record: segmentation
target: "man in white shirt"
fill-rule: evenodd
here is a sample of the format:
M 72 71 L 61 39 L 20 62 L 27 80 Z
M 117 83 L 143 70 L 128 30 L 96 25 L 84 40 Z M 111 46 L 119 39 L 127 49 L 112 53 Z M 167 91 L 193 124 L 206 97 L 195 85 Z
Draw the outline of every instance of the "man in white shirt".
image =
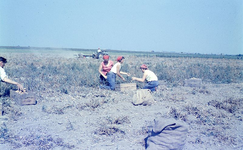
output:
M 9 79 L 8 78 L 4 69 L 3 69 L 5 65 L 7 62 L 7 60 L 5 58 L 1 57 L 0 58 L 0 77 L 1 81 L 12 84 L 17 85 L 19 91 L 24 91 L 24 89 L 22 85 L 16 82 Z

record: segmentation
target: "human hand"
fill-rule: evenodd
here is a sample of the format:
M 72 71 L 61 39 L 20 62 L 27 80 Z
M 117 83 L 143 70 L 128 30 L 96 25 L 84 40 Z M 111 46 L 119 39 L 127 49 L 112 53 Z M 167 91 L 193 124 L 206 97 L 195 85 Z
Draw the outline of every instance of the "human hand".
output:
M 25 90 L 21 84 L 17 83 L 18 91 L 25 92 Z
M 130 76 L 130 73 L 127 73 L 127 76 Z
M 136 78 L 137 77 L 132 77 L 132 80 L 135 80 Z
M 107 76 L 104 76 L 105 79 L 107 79 Z

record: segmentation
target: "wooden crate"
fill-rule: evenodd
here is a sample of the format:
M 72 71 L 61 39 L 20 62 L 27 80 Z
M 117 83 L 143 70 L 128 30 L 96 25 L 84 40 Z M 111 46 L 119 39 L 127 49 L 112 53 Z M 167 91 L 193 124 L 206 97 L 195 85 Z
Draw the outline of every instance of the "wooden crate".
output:
M 10 93 L 10 98 L 14 100 L 16 104 L 21 105 L 33 105 L 37 104 L 37 102 L 33 93 L 28 91 L 29 92 L 21 93 L 16 92 L 18 91 L 11 90 Z
M 129 91 L 127 90 L 132 91 L 137 89 L 136 84 L 137 83 L 120 83 L 122 84 L 118 84 L 116 87 L 116 90 L 121 91 Z

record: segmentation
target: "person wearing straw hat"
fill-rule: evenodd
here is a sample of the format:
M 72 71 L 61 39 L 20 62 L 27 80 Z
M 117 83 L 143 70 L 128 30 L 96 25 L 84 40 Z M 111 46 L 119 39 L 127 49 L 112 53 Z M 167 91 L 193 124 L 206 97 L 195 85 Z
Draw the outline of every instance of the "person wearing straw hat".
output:
M 144 63 L 140 68 L 143 73 L 143 77 L 142 78 L 132 77 L 132 80 L 137 80 L 135 81 L 143 82 L 147 81 L 147 84 L 142 88 L 145 89 L 150 89 L 152 92 L 155 91 L 159 84 L 157 76 L 150 70 L 148 68 Z
M 103 84 L 107 82 L 107 74 L 111 69 L 113 66 L 113 61 L 109 60 L 109 55 L 104 55 L 103 58 L 103 60 L 99 67 L 100 79 L 100 83 Z
M 18 91 L 24 92 L 25 89 L 24 89 L 22 85 L 17 82 L 13 81 L 8 78 L 4 69 L 3 69 L 5 65 L 7 62 L 7 61 L 4 57 L 0 57 L 0 80 L 7 83 L 16 85 L 18 87 Z
M 100 86 L 101 89 L 104 89 L 115 90 L 116 78 L 116 76 L 119 76 L 124 82 L 125 80 L 125 79 L 121 74 L 125 75 L 130 76 L 128 73 L 120 71 L 121 70 L 121 66 L 123 63 L 125 58 L 122 56 L 118 56 L 117 59 L 117 63 L 111 68 L 110 72 L 107 73 L 107 77 L 108 85 Z

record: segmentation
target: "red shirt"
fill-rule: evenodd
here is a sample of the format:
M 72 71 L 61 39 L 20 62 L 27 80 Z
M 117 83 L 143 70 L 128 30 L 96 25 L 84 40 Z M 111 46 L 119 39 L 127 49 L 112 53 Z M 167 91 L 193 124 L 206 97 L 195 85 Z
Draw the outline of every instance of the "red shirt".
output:
M 109 60 L 107 65 L 104 64 L 104 62 L 101 63 L 102 67 L 102 73 L 105 75 L 110 71 L 113 65 L 113 61 Z

